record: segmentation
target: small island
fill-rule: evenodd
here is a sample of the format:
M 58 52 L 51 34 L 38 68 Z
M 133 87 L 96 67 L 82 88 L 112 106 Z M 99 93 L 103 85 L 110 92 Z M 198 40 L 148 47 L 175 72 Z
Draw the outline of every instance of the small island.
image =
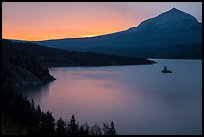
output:
M 165 65 L 164 70 L 160 71 L 163 73 L 172 73 L 172 71 L 168 70 L 167 69 Z

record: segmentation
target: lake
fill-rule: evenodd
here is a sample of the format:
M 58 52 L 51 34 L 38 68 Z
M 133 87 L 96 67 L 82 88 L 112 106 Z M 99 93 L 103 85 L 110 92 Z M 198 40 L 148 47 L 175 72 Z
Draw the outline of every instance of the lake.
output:
M 114 121 L 116 130 L 120 134 L 136 135 L 140 134 L 145 135 L 153 134 L 180 135 L 202 135 L 202 60 L 155 59 L 152 59 L 159 63 L 151 65 L 140 65 L 118 66 L 96 67 L 68 67 L 50 68 L 50 72 L 57 80 L 54 81 L 38 89 L 34 89 L 30 90 L 24 94 L 29 98 L 33 98 L 34 102 L 39 105 L 43 111 L 51 111 L 56 120 L 61 117 L 65 120 L 70 120 L 73 113 L 80 125 L 85 123 L 85 120 L 90 125 L 97 123 L 102 127 L 103 122 L 107 121 L 108 122 Z M 170 70 L 174 73 L 164 74 L 161 71 L 166 64 L 168 70 Z

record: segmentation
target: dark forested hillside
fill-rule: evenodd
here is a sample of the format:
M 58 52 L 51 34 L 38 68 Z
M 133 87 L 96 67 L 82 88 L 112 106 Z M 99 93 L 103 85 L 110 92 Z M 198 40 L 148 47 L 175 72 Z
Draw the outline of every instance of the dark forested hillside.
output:
M 8 48 L 5 46 L 9 46 L 11 48 L 15 48 L 18 52 L 22 52 L 30 56 L 34 59 L 39 63 L 46 66 L 50 67 L 61 66 L 100 66 L 121 65 L 132 65 L 147 64 L 151 64 L 156 62 L 152 61 L 142 58 L 135 58 L 118 56 L 106 54 L 101 54 L 90 52 L 83 52 L 65 51 L 53 48 L 50 48 L 30 43 L 18 42 L 12 42 L 8 40 L 3 40 L 3 48 Z
M 2 99 L 1 97 L 2 107 L 2 134 L 5 135 L 117 135 L 113 122 L 109 123 L 104 123 L 102 128 L 96 124 L 93 126 L 89 126 L 86 122 L 84 125 L 80 125 L 76 120 L 73 114 L 69 122 L 62 119 L 56 120 L 49 111 L 45 112 L 41 111 L 40 105 L 36 106 L 33 101 L 34 100 L 30 101 L 18 92 L 28 87 L 31 88 L 31 86 L 40 86 L 50 81 L 55 80 L 55 78 L 49 74 L 48 68 L 43 65 L 43 62 L 39 63 L 38 60 L 38 55 L 41 59 L 48 48 L 42 49 L 37 46 L 32 45 L 32 46 L 21 43 L 14 43 L 7 40 L 2 40 L 2 87 L 1 91 Z M 54 55 L 54 49 L 51 49 L 51 51 L 48 51 L 48 55 L 44 58 L 49 58 L 49 55 Z M 55 56 L 59 55 L 60 51 Z
M 12 86 L 14 88 L 21 89 L 25 87 L 32 86 L 41 85 L 45 83 L 50 81 L 55 80 L 55 78 L 49 74 L 49 71 L 47 67 L 43 66 L 30 56 L 25 53 L 25 52 L 18 50 L 18 48 L 13 46 L 10 46 L 10 42 L 3 40 L 2 43 L 2 89 L 7 88 Z

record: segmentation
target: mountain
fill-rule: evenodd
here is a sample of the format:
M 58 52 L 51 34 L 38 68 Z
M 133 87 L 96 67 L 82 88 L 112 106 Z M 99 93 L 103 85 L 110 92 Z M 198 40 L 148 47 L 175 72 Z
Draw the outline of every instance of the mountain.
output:
M 132 31 L 143 30 L 157 30 L 170 32 L 186 30 L 195 29 L 198 27 L 200 30 L 201 28 L 201 23 L 199 26 L 199 23 L 197 19 L 191 15 L 175 8 L 172 9 L 166 12 L 161 14 L 158 16 L 154 18 L 152 18 L 142 22 L 138 27 L 134 28 L 133 28 L 128 29 Z
M 82 52 L 66 51 L 58 49 L 46 47 L 31 43 L 23 42 L 12 42 L 8 40 L 4 39 L 2 39 L 3 47 L 3 51 L 7 51 L 7 49 L 10 49 L 18 52 L 30 57 L 34 60 L 39 63 L 43 66 L 49 67 L 70 66 L 104 66 L 125 65 L 133 65 L 148 64 L 152 64 L 156 62 L 149 60 L 143 58 L 123 57 L 114 55 L 102 54 L 95 53 L 89 52 Z M 11 54 L 16 55 L 16 54 L 12 52 Z M 15 62 L 19 62 L 17 59 Z M 8 54 L 9 55 L 9 52 L 5 52 Z
M 18 46 L 15 46 L 15 43 L 11 42 L 7 40 L 2 40 L 2 89 L 6 90 L 10 90 L 8 89 L 11 88 L 19 90 L 23 90 L 23 89 L 42 85 L 54 80 L 56 79 L 51 75 L 50 74 L 48 68 L 42 65 L 30 56 L 28 55 L 24 52 L 18 49 Z
M 196 59 L 202 59 L 202 23 L 199 23 L 196 18 L 189 14 L 175 8 L 172 9 L 157 16 L 153 18 L 148 19 L 140 23 L 137 27 L 133 27 L 123 31 L 110 34 L 93 37 L 87 38 L 71 38 L 51 40 L 39 41 L 32 42 L 38 44 L 45 46 L 57 48 L 64 50 L 83 51 L 88 51 L 102 53 L 106 53 L 110 54 L 135 57 L 156 58 L 173 58 Z

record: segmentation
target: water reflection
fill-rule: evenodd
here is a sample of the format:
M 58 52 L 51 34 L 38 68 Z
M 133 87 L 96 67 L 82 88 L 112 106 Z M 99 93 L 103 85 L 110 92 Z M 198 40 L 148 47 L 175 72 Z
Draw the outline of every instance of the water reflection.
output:
M 119 134 L 202 134 L 202 78 L 201 61 L 181 60 L 156 60 L 158 64 L 150 65 L 129 66 L 101 67 L 86 67 L 52 68 L 51 72 L 57 79 L 50 84 L 41 88 L 39 92 L 28 92 L 28 96 L 34 99 L 37 104 L 38 102 L 43 110 L 50 110 L 58 120 L 60 116 L 65 119 L 69 119 L 73 113 L 82 125 L 86 121 L 92 125 L 96 122 L 102 125 L 102 122 L 109 121 L 114 121 L 117 130 Z M 169 75 L 162 75 L 161 70 L 165 64 L 174 72 Z
M 42 86 L 38 86 L 30 87 L 29 90 L 23 91 L 23 94 L 29 98 L 34 100 L 36 105 L 41 105 L 39 106 L 43 108 L 45 101 L 48 97 L 49 95 L 50 85 L 54 82 L 52 81 L 48 83 L 46 83 L 46 84 Z

